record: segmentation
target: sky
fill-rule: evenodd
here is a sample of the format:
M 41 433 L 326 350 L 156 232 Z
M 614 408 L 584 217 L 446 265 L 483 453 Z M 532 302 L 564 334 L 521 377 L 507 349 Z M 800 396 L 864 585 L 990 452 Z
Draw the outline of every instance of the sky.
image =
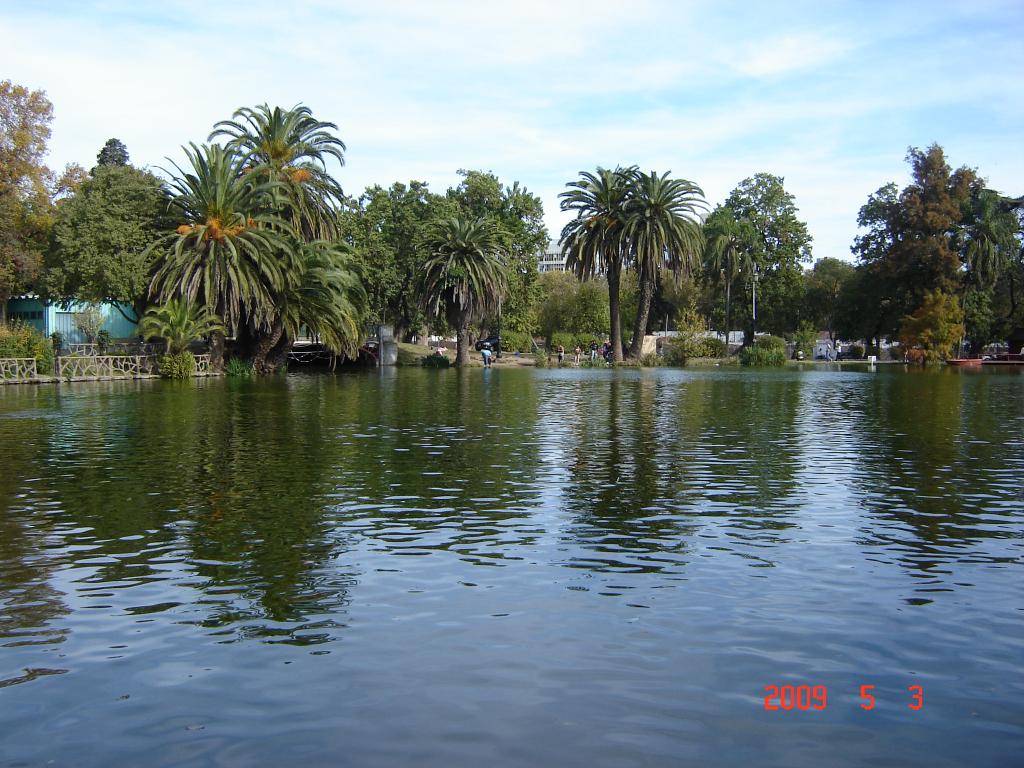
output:
M 181 144 L 205 141 L 213 124 L 241 106 L 307 104 L 317 118 L 335 123 L 347 147 L 346 164 L 335 173 L 349 195 L 371 185 L 423 179 L 438 193 L 457 183 L 459 168 L 494 171 L 505 184 L 517 181 L 542 198 L 549 230 L 555 237 L 568 217 L 558 209 L 558 193 L 584 169 L 631 164 L 695 181 L 715 206 L 743 179 L 761 171 L 781 175 L 814 239 L 813 256 L 849 258 L 858 209 L 872 192 L 889 181 L 908 184 L 907 148 L 941 144 L 952 166 L 974 166 L 999 192 L 1024 194 L 1024 4 L 1021 0 L 748 2 L 519 0 L 502 2 L 447 0 L 352 2 L 322 0 L 228 3 L 183 0 L 86 2 L 0 0 L 0 78 L 46 91 L 55 108 L 48 164 L 58 170 L 71 161 L 89 168 L 106 139 L 120 137 L 137 166 L 165 166 L 182 159 Z

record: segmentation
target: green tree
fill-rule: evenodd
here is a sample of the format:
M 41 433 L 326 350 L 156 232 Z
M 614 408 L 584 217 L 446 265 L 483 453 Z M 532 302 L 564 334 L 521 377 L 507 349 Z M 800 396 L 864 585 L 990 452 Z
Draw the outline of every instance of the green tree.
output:
M 155 254 L 146 247 L 176 223 L 168 209 L 169 198 L 161 180 L 149 172 L 126 165 L 101 163 L 81 183 L 76 192 L 59 204 L 49 246 L 44 259 L 41 286 L 45 295 L 54 300 L 67 303 L 76 300 L 96 303 L 109 302 L 134 306 L 135 316 L 126 319 L 137 321 L 145 307 L 147 290 L 153 269 Z
M 920 307 L 912 314 L 904 317 L 899 333 L 900 342 L 911 359 L 918 362 L 937 363 L 950 357 L 954 347 L 964 336 L 963 313 L 956 295 L 935 291 L 926 294 Z
M 840 300 L 846 286 L 853 277 L 855 269 L 853 264 L 831 257 L 827 257 L 817 260 L 812 269 L 805 274 L 805 298 L 808 316 L 806 320 L 813 323 L 816 330 L 824 329 L 829 332 L 830 339 L 835 340 Z
M 415 288 L 428 253 L 424 244 L 441 220 L 455 215 L 459 209 L 457 203 L 446 196 L 432 193 L 425 182 L 411 181 L 408 185 L 399 182 L 386 189 L 380 186 L 369 187 L 357 201 L 348 201 L 342 214 L 342 226 L 345 240 L 354 246 L 357 260 L 360 264 L 367 292 L 368 318 L 372 323 L 392 323 L 396 337 L 401 339 L 418 330 L 425 319 Z
M 493 222 L 500 248 L 505 255 L 507 267 L 507 290 L 497 309 L 502 317 L 492 316 L 481 319 L 489 322 L 492 331 L 500 331 L 502 327 L 519 332 L 530 332 L 536 324 L 531 312 L 535 302 L 537 272 L 537 256 L 548 244 L 549 236 L 544 223 L 541 199 L 516 182 L 509 186 L 504 186 L 495 174 L 474 170 L 459 170 L 463 180 L 457 187 L 448 190 L 447 196 L 466 217 L 486 218 Z
M 500 238 L 493 225 L 485 219 L 455 218 L 444 221 L 426 244 L 431 255 L 424 264 L 420 291 L 427 313 L 432 316 L 443 316 L 457 332 L 457 347 L 456 366 L 465 366 L 469 360 L 469 328 L 471 323 L 494 311 L 507 286 L 507 269 L 504 257 L 500 249 Z
M 52 207 L 49 194 L 52 175 L 43 162 L 51 132 L 49 127 L 53 117 L 53 107 L 42 90 L 30 90 L 4 79 L 0 84 L 0 323 L 6 320 L 6 304 L 11 295 L 29 288 L 36 277 L 52 221 Z
M 736 220 L 748 220 L 756 233 L 753 272 L 748 284 L 752 291 L 756 280 L 757 302 L 757 328 L 784 335 L 795 329 L 800 319 L 803 285 L 801 264 L 810 260 L 812 239 L 804 222 L 800 220 L 793 195 L 786 191 L 782 177 L 766 173 L 759 173 L 742 181 L 729 195 L 723 206 L 731 210 Z M 744 310 L 746 317 L 746 341 L 752 342 L 755 328 L 752 313 Z
M 858 225 L 868 231 L 854 239 L 853 251 L 873 276 L 876 290 L 867 295 L 884 309 L 879 315 L 880 332 L 894 335 L 903 323 L 903 318 L 921 306 L 926 295 L 936 292 L 955 295 L 960 292 L 962 276 L 960 244 L 965 211 L 969 211 L 972 192 L 977 186 L 978 178 L 974 170 L 964 167 L 952 171 L 941 147 L 934 143 L 925 152 L 915 148 L 908 149 L 907 160 L 911 167 L 911 183 L 901 191 L 892 182 L 871 195 L 859 212 Z
M 719 206 L 714 210 L 705 223 L 706 255 L 704 266 L 705 280 L 710 284 L 723 286 L 725 299 L 724 330 L 728 342 L 728 335 L 732 330 L 732 289 L 738 279 L 750 279 L 754 262 L 754 253 L 757 246 L 755 229 L 749 221 L 737 219 L 732 209 Z
M 704 246 L 701 216 L 706 206 L 702 190 L 690 180 L 670 178 L 670 173 L 658 174 L 653 171 L 649 173 L 633 172 L 630 177 L 627 199 L 625 204 L 623 233 L 629 256 L 639 275 L 639 298 L 629 356 L 639 359 L 659 274 L 663 268 L 675 276 L 690 275 L 699 262 Z
M 111 138 L 105 144 L 97 156 L 97 166 L 129 166 L 129 154 L 125 145 L 118 138 Z
M 174 355 L 182 352 L 190 343 L 223 331 L 223 326 L 219 318 L 210 312 L 207 307 L 198 306 L 180 298 L 170 300 L 165 304 L 148 308 L 140 323 L 140 332 L 146 340 L 158 338 L 166 341 L 168 354 Z
M 580 172 L 580 180 L 567 183 L 568 190 L 560 194 L 561 210 L 574 213 L 574 217 L 562 230 L 560 244 L 568 265 L 582 280 L 603 273 L 608 281 L 611 343 L 613 358 L 616 362 L 623 360 L 620 303 L 620 285 L 626 250 L 624 237 L 626 205 L 630 176 L 637 171 L 635 167 L 610 169 L 598 167 L 595 173 Z

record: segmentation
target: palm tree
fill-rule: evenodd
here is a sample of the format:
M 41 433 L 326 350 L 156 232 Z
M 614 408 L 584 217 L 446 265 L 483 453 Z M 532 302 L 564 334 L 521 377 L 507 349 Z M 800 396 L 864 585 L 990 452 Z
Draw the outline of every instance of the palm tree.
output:
M 969 281 L 979 288 L 990 288 L 1009 263 L 1012 254 L 1016 252 L 1017 244 L 1016 236 L 1017 220 L 1007 205 L 1007 201 L 996 192 L 988 189 L 980 189 L 972 196 L 963 246 L 964 261 L 967 268 Z
M 149 308 L 140 322 L 140 332 L 146 340 L 160 338 L 166 341 L 168 354 L 176 354 L 181 352 L 192 342 L 206 337 L 216 332 L 223 331 L 223 326 L 219 318 L 214 315 L 205 307 L 198 307 L 181 298 L 169 300 L 166 304 Z
M 472 219 L 457 216 L 440 222 L 437 231 L 425 242 L 430 254 L 423 266 L 420 290 L 425 310 L 434 317 L 444 317 L 457 332 L 457 347 L 456 366 L 465 366 L 469 360 L 469 327 L 471 322 L 493 312 L 507 288 L 506 262 L 499 245 L 499 236 L 493 225 L 484 218 Z
M 216 123 L 209 139 L 227 137 L 229 148 L 244 155 L 246 171 L 261 180 L 278 182 L 278 202 L 285 217 L 303 240 L 334 239 L 339 235 L 337 208 L 346 199 L 341 188 L 326 169 L 326 159 L 332 157 L 344 166 L 345 144 L 330 131 L 338 130 L 335 124 L 316 120 L 308 107 L 298 105 L 288 110 L 263 104 L 255 108 L 239 108 L 230 119 Z
M 266 328 L 272 320 L 276 296 L 289 287 L 298 271 L 295 246 L 288 240 L 292 230 L 288 223 L 270 209 L 269 200 L 278 186 L 277 182 L 246 179 L 242 172 L 244 160 L 219 145 L 192 146 L 184 150 L 191 166 L 187 171 L 176 164 L 170 183 L 172 193 L 171 210 L 181 217 L 182 224 L 173 232 L 158 239 L 149 248 L 165 254 L 151 281 L 150 293 L 163 302 L 179 295 L 190 303 L 199 302 L 223 317 L 228 326 L 236 328 L 247 323 Z M 222 352 L 222 334 L 214 334 L 213 363 L 219 365 Z
M 705 273 L 709 280 L 714 283 L 720 280 L 724 283 L 726 304 L 725 319 L 726 343 L 731 330 L 731 288 L 737 276 L 751 272 L 753 265 L 753 246 L 757 232 L 747 219 L 737 219 L 729 209 L 720 207 L 710 215 L 705 225 L 706 252 Z
M 692 272 L 703 250 L 702 216 L 706 206 L 702 190 L 690 180 L 670 178 L 670 173 L 659 175 L 653 171 L 646 174 L 633 171 L 629 177 L 629 188 L 624 210 L 625 215 L 623 235 L 631 259 L 638 273 L 639 302 L 629 354 L 633 359 L 640 356 L 659 270 L 666 268 L 676 277 Z
M 562 230 L 560 243 L 568 268 L 573 269 L 582 280 L 604 272 L 608 279 L 611 340 L 613 359 L 617 362 L 622 360 L 622 338 L 619 308 L 619 286 L 625 251 L 623 238 L 625 209 L 629 179 L 636 169 L 619 167 L 613 170 L 598 167 L 596 173 L 580 172 L 581 180 L 567 183 L 568 190 L 559 195 L 561 210 L 575 212 L 575 217 Z
M 319 338 L 320 342 L 333 353 L 355 357 L 363 337 L 363 325 L 368 304 L 361 273 L 350 246 L 343 242 L 314 241 L 301 247 L 303 269 L 300 281 L 282 295 L 271 332 L 258 339 L 253 361 L 254 369 L 261 373 L 276 370 L 284 361 L 302 327 Z

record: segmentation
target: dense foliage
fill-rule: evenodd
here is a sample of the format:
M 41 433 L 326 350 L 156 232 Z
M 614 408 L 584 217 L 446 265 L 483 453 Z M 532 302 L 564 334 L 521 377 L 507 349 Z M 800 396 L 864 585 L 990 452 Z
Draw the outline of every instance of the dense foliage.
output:
M 168 210 L 168 196 L 160 179 L 148 172 L 123 163 L 103 162 L 101 151 L 101 162 L 81 182 L 73 193 L 58 204 L 50 245 L 45 257 L 41 287 L 45 295 L 55 301 L 66 303 L 73 301 L 103 302 L 134 307 L 135 316 L 128 319 L 136 321 L 144 309 L 148 286 L 154 267 L 155 254 L 146 247 L 175 223 Z
M 54 109 L 43 91 L 33 91 L 4 79 L 0 84 L 0 324 L 6 319 L 6 303 L 11 296 L 29 289 L 37 276 L 52 222 L 52 204 L 50 194 L 54 176 L 43 163 Z
M 160 375 L 165 378 L 181 380 L 188 379 L 195 375 L 197 367 L 197 362 L 192 352 L 186 350 L 175 353 L 163 355 L 159 361 L 159 367 Z
M 12 323 L 0 323 L 0 358 L 35 358 L 37 371 L 40 375 L 53 373 L 54 365 L 54 348 L 51 339 L 42 334 L 32 326 L 17 321 Z

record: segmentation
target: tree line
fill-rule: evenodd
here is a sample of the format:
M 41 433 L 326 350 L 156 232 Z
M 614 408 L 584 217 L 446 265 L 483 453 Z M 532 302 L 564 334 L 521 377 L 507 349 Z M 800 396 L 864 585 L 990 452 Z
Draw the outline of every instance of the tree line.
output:
M 537 258 L 549 242 L 540 199 L 516 182 L 506 185 L 490 171 L 461 170 L 459 183 L 441 193 L 421 181 L 369 187 L 358 196 L 346 195 L 329 166 L 343 167 L 346 149 L 333 123 L 318 120 L 307 107 L 244 107 L 213 127 L 206 143 L 185 145 L 183 162 L 170 164 L 160 176 L 131 164 L 127 148 L 114 138 L 101 149 L 91 171 L 72 164 L 56 175 L 43 164 L 53 108 L 43 93 L 5 82 L 0 87 L 0 313 L 11 295 L 32 289 L 53 302 L 110 302 L 118 306 L 149 333 L 173 332 L 178 342 L 201 331 L 210 335 L 215 360 L 223 355 L 225 336 L 233 337 L 232 354 L 262 373 L 279 368 L 300 333 L 309 331 L 339 354 L 354 355 L 370 324 L 389 323 L 401 339 L 430 329 L 458 337 L 457 363 L 467 362 L 472 333 L 485 331 L 551 340 L 560 332 L 608 335 L 615 360 L 638 357 L 649 331 L 695 322 L 719 331 L 742 330 L 746 346 L 760 333 L 806 339 L 825 329 L 831 337 L 873 343 L 895 338 L 924 358 L 942 357 L 963 336 L 976 351 L 992 341 L 1017 339 L 1024 325 L 1019 295 L 1024 281 L 1021 202 L 988 189 L 975 169 L 950 167 L 940 146 L 909 150 L 911 182 L 902 189 L 890 182 L 871 195 L 857 216 L 862 232 L 852 246 L 855 263 L 829 256 L 812 264 L 811 236 L 782 177 L 762 172 L 743 180 L 713 209 L 696 182 L 633 166 L 599 167 L 567 183 L 559 207 L 572 216 L 557 241 L 573 277 L 538 275 Z

